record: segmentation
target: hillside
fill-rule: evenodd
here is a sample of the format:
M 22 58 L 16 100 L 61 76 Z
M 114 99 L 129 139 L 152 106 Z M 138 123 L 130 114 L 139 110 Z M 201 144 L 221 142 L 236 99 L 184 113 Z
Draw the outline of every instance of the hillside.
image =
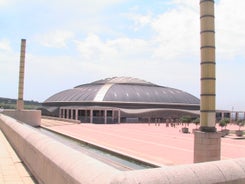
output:
M 0 97 L 0 107 L 1 107 L 5 109 L 15 109 L 16 107 L 16 101 L 17 101 L 16 99 L 6 98 Z M 36 109 L 41 106 L 41 103 L 40 103 L 36 101 L 24 101 L 25 107 L 23 108 L 28 109 Z

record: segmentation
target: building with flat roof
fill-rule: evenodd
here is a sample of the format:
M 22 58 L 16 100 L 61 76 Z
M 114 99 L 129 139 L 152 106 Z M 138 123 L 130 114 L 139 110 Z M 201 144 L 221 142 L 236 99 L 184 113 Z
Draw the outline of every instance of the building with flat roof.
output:
M 113 77 L 77 86 L 73 88 L 62 91 L 53 95 L 44 101 L 42 111 L 43 115 L 55 116 L 62 118 L 78 120 L 89 123 L 112 123 L 135 122 L 162 122 L 175 121 L 185 115 L 189 115 L 193 117 L 199 116 L 200 100 L 196 97 L 188 93 L 181 90 L 157 85 L 140 79 L 129 77 Z

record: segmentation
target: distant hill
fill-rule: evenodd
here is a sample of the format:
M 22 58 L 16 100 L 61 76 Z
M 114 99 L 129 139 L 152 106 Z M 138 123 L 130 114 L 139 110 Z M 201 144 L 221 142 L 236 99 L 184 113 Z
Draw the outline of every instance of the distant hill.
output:
M 17 100 L 16 99 L 6 98 L 0 97 L 0 107 L 4 108 L 5 109 L 16 109 L 16 104 Z M 40 107 L 41 107 L 41 103 L 37 101 L 24 101 L 24 108 L 27 109 L 36 109 Z

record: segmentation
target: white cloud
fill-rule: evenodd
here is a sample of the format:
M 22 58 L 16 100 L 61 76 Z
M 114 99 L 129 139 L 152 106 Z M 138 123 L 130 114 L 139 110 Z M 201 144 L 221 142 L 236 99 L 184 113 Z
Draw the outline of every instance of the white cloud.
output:
M 152 58 L 155 59 L 165 60 L 166 61 L 180 59 L 184 60 L 186 58 L 199 56 L 199 18 L 199 13 L 198 2 L 195 0 L 182 1 L 180 0 L 173 0 L 170 4 L 174 5 L 175 8 L 169 9 L 165 12 L 154 17 L 152 13 L 140 14 L 136 14 L 132 13 L 128 15 L 128 18 L 132 19 L 134 23 L 134 30 L 139 32 L 141 28 L 149 27 L 147 28 L 152 30 L 152 36 L 148 42 L 149 45 L 154 48 L 154 52 L 152 52 Z
M 222 0 L 217 4 L 216 9 L 216 30 L 217 50 L 217 54 L 221 55 L 220 56 L 220 59 L 225 60 L 232 60 L 237 56 L 241 56 L 245 57 L 245 41 L 244 43 L 245 35 L 245 18 L 244 13 L 245 5 L 245 1 L 241 0 L 236 0 L 236 2 L 229 0 Z
M 120 3 L 118 2 L 122 2 L 125 0 L 102 0 L 104 1 L 98 0 L 89 0 L 91 1 L 83 0 L 72 0 L 74 1 L 66 0 L 54 0 L 50 3 L 57 4 L 55 5 L 60 4 L 60 5 L 65 7 L 82 5 L 86 7 L 90 6 L 95 8 L 100 7 L 106 7 L 110 5 Z M 41 0 L 42 2 L 44 1 L 42 0 Z M 48 2 L 47 0 L 46 2 Z
M 12 51 L 9 40 L 5 39 L 1 39 L 3 40 L 0 40 L 0 50 L 7 52 L 5 51 L 9 52 Z
M 4 6 L 9 4 L 11 2 L 8 0 L 0 0 L 0 7 L 4 7 Z
M 92 61 L 98 61 L 106 59 L 109 56 L 114 57 L 112 56 L 116 54 L 116 50 L 108 45 L 108 44 L 103 42 L 97 35 L 90 33 L 84 41 L 75 41 L 75 42 L 80 53 L 82 58 Z
M 19 55 L 13 51 L 13 49 L 10 44 L 10 41 L 6 39 L 2 39 L 0 42 L 0 59 L 1 57 L 0 66 L 0 72 L 1 76 L 0 79 L 0 83 L 2 87 L 0 93 L 0 97 L 16 96 L 17 94 L 17 81 L 18 77 L 19 59 Z
M 72 38 L 73 38 L 74 35 L 73 34 L 71 31 L 59 30 L 55 30 L 55 31 L 40 35 L 36 36 L 38 38 L 36 38 L 43 46 L 50 47 L 59 48 L 66 47 L 66 42 Z
M 85 40 L 83 41 L 76 41 L 77 47 L 80 53 L 82 58 L 89 61 L 95 61 L 99 62 L 109 60 L 116 62 L 120 61 L 129 62 L 134 60 L 138 58 L 138 59 L 142 59 L 144 60 L 142 56 L 146 56 L 144 55 L 149 52 L 151 49 L 148 44 L 147 41 L 140 39 L 130 39 L 126 37 L 122 37 L 111 40 L 103 41 L 96 35 L 94 34 L 89 34 Z
M 190 57 L 187 55 L 197 56 L 199 51 L 199 14 L 188 7 L 183 8 L 182 6 L 177 6 L 177 8 L 168 11 L 160 15 L 152 21 L 152 29 L 156 32 L 155 40 L 159 47 L 154 52 L 155 57 L 165 58 L 168 60 L 181 58 L 186 57 Z
M 102 10 L 108 7 L 109 6 L 115 5 L 122 2 L 124 2 L 127 0 L 102 0 L 104 1 L 98 0 L 54 0 L 50 1 L 46 0 L 36 0 L 34 3 L 44 4 L 52 9 L 56 12 L 66 12 L 68 11 L 75 15 L 82 14 L 86 15 L 87 14 L 97 14 Z
M 98 61 L 104 58 L 113 60 L 122 60 L 134 62 L 137 60 L 146 61 L 144 60 L 158 61 L 185 60 L 182 58 L 199 57 L 199 15 L 197 10 L 193 10 L 191 6 L 183 6 L 181 5 L 156 17 L 152 17 L 152 15 L 148 13 L 146 15 L 142 14 L 134 14 L 130 13 L 127 17 L 133 20 L 134 24 L 134 30 L 138 30 L 142 27 L 147 26 L 153 31 L 152 38 L 142 39 L 122 37 L 115 38 L 111 40 L 102 41 L 98 35 L 93 34 L 89 34 L 85 40 L 81 41 L 77 41 L 78 49 L 83 57 L 92 60 L 96 58 Z
M 172 0 L 172 3 L 177 6 L 180 7 L 182 7 L 190 9 L 190 8 L 196 11 L 198 9 L 197 7 L 199 6 L 199 2 L 201 1 L 193 0 L 184 0 L 186 1 L 180 0 Z
M 130 13 L 125 16 L 127 17 L 132 20 L 133 20 L 134 23 L 133 28 L 134 31 L 140 31 L 141 28 L 145 26 L 147 26 L 151 23 L 152 19 L 152 17 L 151 13 L 149 13 L 145 15 L 143 14 L 144 15 L 140 14 Z

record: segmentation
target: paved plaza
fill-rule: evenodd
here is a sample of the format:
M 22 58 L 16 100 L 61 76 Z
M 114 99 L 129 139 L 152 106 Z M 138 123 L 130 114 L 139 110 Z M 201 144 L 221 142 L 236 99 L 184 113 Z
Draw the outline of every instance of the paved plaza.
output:
M 42 126 L 66 135 L 110 149 L 143 160 L 160 165 L 176 165 L 193 163 L 194 133 L 184 134 L 180 132 L 182 125 L 177 125 L 174 127 L 168 126 L 167 128 L 165 124 L 158 125 L 152 124 L 107 124 L 108 125 L 100 124 L 77 124 L 52 120 L 42 119 Z M 227 159 L 245 157 L 245 139 L 237 137 L 233 134 L 223 137 L 221 143 L 222 144 L 221 151 L 221 159 Z M 233 130 L 239 129 L 235 124 L 227 127 L 228 129 Z M 192 123 L 189 127 L 190 132 L 196 127 Z M 220 126 L 216 128 L 220 131 Z
M 66 135 L 92 143 L 127 155 L 159 165 L 176 165 L 193 163 L 193 142 L 194 134 L 184 134 L 180 132 L 181 126 L 167 127 L 162 124 L 160 126 L 153 124 L 150 125 L 146 124 L 120 124 L 106 125 L 84 124 L 78 124 L 61 121 L 42 119 L 42 126 Z M 30 175 L 1 131 L 0 132 L 0 183 L 7 184 L 33 184 L 35 183 Z M 221 159 L 227 159 L 245 157 L 245 138 L 238 138 L 234 135 L 230 135 L 222 138 Z M 237 126 L 232 125 L 227 127 L 231 130 L 236 130 Z M 190 124 L 189 129 L 191 130 L 196 127 Z

